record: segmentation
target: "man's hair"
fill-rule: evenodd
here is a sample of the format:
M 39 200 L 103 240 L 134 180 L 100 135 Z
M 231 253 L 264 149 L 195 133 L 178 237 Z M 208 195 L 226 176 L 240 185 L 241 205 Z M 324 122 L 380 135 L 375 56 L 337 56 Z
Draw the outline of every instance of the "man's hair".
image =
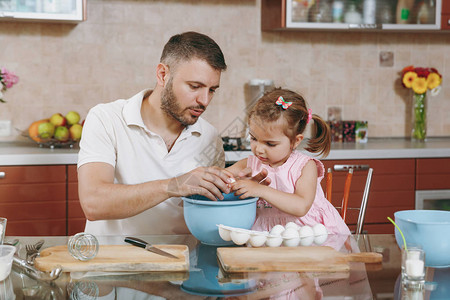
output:
M 205 61 L 213 68 L 217 70 L 224 71 L 226 70 L 227 66 L 225 62 L 224 56 L 218 44 L 211 38 L 203 34 L 195 32 L 187 32 L 175 35 L 171 37 L 164 47 L 160 60 L 160 62 L 175 68 L 178 63 L 182 61 L 189 61 L 192 59 L 200 59 Z

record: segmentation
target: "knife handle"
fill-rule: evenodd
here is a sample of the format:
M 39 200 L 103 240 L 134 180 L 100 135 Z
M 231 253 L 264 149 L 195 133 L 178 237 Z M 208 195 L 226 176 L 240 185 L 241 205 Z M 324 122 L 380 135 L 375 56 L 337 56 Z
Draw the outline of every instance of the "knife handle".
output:
M 131 244 L 139 247 L 144 248 L 148 245 L 148 243 L 140 239 L 133 237 L 126 237 L 124 241 Z

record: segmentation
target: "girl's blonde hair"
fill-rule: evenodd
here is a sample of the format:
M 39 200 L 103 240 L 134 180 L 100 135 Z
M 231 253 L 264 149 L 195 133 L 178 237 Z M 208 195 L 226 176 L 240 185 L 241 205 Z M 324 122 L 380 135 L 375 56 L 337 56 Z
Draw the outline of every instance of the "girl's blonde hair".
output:
M 254 118 L 258 118 L 262 121 L 261 123 L 277 121 L 282 116 L 286 125 L 283 132 L 289 137 L 291 141 L 295 140 L 296 135 L 303 133 L 308 122 L 309 114 L 304 98 L 300 95 L 287 89 L 276 88 L 264 94 L 261 98 L 260 98 L 249 112 L 248 121 L 250 122 Z M 331 146 L 331 135 L 329 125 L 319 116 L 312 113 L 312 123 L 311 138 L 308 140 L 306 150 L 313 153 L 318 153 L 325 157 L 329 154 Z M 286 108 L 276 103 L 280 96 L 287 102 L 293 102 L 290 106 Z

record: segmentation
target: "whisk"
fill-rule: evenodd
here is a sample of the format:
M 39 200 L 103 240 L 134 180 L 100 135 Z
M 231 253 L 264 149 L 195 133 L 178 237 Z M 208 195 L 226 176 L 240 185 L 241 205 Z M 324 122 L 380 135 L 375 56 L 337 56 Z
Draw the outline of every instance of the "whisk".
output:
M 69 239 L 68 244 L 68 250 L 71 255 L 78 260 L 85 261 L 89 260 L 93 258 L 97 255 L 99 248 L 99 243 L 97 239 L 94 235 L 85 232 L 81 232 L 76 234 Z

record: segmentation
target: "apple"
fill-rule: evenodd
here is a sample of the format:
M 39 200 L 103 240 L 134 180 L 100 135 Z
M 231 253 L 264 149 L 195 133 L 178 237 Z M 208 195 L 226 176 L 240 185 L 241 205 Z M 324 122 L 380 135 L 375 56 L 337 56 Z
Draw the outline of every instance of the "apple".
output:
M 62 114 L 58 113 L 54 113 L 50 118 L 50 122 L 55 126 L 62 126 L 66 125 L 67 121 L 65 117 Z
M 52 137 L 55 132 L 55 125 L 50 122 L 42 122 L 44 123 L 40 123 L 38 127 L 38 134 L 41 139 L 48 139 Z
M 67 127 L 63 126 L 57 126 L 55 130 L 54 137 L 56 139 L 63 142 L 68 141 L 69 137 L 69 131 Z
M 74 124 L 69 128 L 70 138 L 75 141 L 77 141 L 81 139 L 82 129 L 82 125 L 78 124 Z
M 44 123 L 49 122 L 49 119 L 44 119 L 33 122 L 28 129 L 28 133 L 30 138 L 37 142 L 42 142 L 42 140 L 39 135 L 38 128 L 40 124 Z
M 67 121 L 68 125 L 70 125 L 77 124 L 80 120 L 80 116 L 78 112 L 74 111 L 71 111 L 67 113 L 65 117 Z

